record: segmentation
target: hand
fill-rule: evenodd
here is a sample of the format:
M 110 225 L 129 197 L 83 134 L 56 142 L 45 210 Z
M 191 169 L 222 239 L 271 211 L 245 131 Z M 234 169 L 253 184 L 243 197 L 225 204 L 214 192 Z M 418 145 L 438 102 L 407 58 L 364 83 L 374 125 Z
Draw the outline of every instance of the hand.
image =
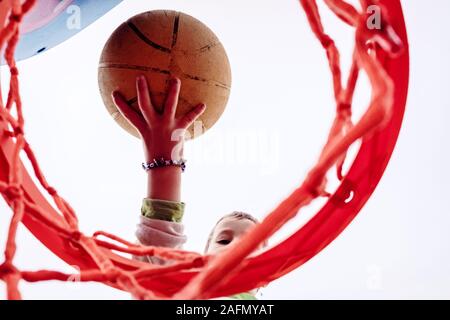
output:
M 181 83 L 180 79 L 174 77 L 170 80 L 163 111 L 160 115 L 153 105 L 145 76 L 138 76 L 136 80 L 138 103 L 140 114 L 136 112 L 126 101 L 122 95 L 117 91 L 112 92 L 112 97 L 115 104 L 121 113 L 137 130 L 143 142 L 146 161 L 151 161 L 155 158 L 163 157 L 167 159 L 179 160 L 182 156 L 184 140 L 184 134 L 191 124 L 205 111 L 206 107 L 204 104 L 200 104 L 195 107 L 186 114 L 178 119 L 175 116 L 180 91 Z

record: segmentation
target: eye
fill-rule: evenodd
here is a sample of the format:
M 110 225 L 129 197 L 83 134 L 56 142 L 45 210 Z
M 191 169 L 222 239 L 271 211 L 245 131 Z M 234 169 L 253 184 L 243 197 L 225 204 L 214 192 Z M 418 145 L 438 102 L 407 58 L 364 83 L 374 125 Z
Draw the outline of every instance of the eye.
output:
M 220 244 L 223 245 L 228 245 L 231 241 L 227 239 L 223 239 L 216 242 Z

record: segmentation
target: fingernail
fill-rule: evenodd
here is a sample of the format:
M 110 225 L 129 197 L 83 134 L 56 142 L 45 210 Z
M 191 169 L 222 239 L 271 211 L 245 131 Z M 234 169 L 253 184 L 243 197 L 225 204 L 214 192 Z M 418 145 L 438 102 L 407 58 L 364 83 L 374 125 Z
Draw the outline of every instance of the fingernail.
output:
M 174 77 L 170 79 L 170 83 L 171 85 L 175 85 L 178 84 L 178 79 Z

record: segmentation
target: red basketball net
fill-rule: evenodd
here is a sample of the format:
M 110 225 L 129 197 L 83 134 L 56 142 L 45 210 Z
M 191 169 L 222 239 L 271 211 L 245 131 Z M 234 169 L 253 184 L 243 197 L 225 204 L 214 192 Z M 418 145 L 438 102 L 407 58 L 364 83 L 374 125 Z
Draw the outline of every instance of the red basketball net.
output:
M 77 216 L 71 207 L 46 180 L 24 133 L 24 121 L 19 89 L 18 72 L 14 58 L 14 51 L 19 39 L 19 28 L 22 18 L 36 1 L 11 0 L 11 4 L 5 1 L 1 4 L 0 22 L 6 21 L 0 35 L 0 44 L 11 75 L 6 104 L 0 103 L 1 154 L 0 191 L 13 212 L 8 231 L 4 261 L 0 266 L 0 279 L 7 284 L 7 298 L 21 299 L 18 287 L 20 280 L 32 282 L 48 280 L 66 281 L 70 279 L 102 282 L 129 292 L 137 299 L 178 298 L 209 298 L 241 292 L 267 284 L 303 264 L 325 247 L 347 226 L 367 200 L 381 177 L 395 144 L 401 123 L 406 97 L 408 78 L 408 58 L 406 34 L 399 0 L 360 0 L 362 12 L 342 0 L 323 0 L 329 9 L 343 21 L 355 29 L 355 44 L 351 69 L 345 86 L 341 78 L 339 52 L 333 40 L 324 31 L 315 0 L 300 0 L 312 29 L 326 52 L 332 76 L 336 109 L 336 116 L 327 141 L 317 163 L 309 172 L 304 182 L 257 226 L 247 233 L 241 241 L 217 256 L 204 256 L 190 252 L 136 245 L 105 232 L 98 232 L 91 236 L 83 234 L 78 227 Z M 31 272 L 18 270 L 14 265 L 16 230 L 21 222 L 50 249 L 67 262 L 78 265 L 82 271 L 75 275 L 45 270 Z M 255 257 L 247 258 L 250 253 L 313 200 L 321 195 L 330 197 L 327 203 L 317 215 L 284 242 Z M 367 74 L 372 88 L 372 97 L 368 107 L 358 123 L 353 125 L 351 119 L 352 98 L 360 70 Z M 19 157 L 23 151 L 34 169 L 34 176 L 53 199 L 55 207 L 48 204 L 32 182 Z M 113 252 L 137 255 L 152 255 L 165 259 L 176 260 L 174 264 L 162 266 L 130 260 Z M 342 166 L 348 149 L 357 139 L 362 139 L 362 146 L 349 172 L 342 174 Z M 368 14 L 366 10 L 370 5 L 377 5 L 382 11 L 381 29 L 371 29 L 367 27 Z M 325 191 L 327 171 L 336 165 L 341 185 L 332 196 Z M 345 201 L 352 192 L 353 198 L 349 203 Z

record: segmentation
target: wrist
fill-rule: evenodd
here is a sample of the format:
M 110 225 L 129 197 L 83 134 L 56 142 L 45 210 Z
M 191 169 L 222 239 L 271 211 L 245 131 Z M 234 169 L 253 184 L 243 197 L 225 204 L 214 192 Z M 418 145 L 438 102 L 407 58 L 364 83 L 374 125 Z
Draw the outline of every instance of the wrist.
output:
M 146 170 L 147 175 L 149 178 L 152 177 L 158 179 L 162 179 L 164 180 L 168 178 L 174 177 L 179 175 L 181 177 L 182 170 L 181 167 L 177 166 L 167 166 L 165 167 L 161 167 L 154 170 Z
M 154 143 L 153 144 L 149 143 L 144 143 L 144 153 L 145 161 L 149 162 L 156 158 L 157 159 L 162 157 L 166 159 L 179 160 L 183 157 L 183 142 L 178 142 L 176 143 L 169 143 L 161 145 Z
M 178 160 L 174 160 L 162 157 L 158 158 L 155 158 L 151 161 L 142 163 L 142 166 L 145 171 L 149 171 L 153 169 L 158 169 L 168 167 L 178 167 L 180 168 L 182 172 L 184 172 L 186 165 L 186 160 L 181 158 Z
M 182 173 L 181 168 L 173 166 L 168 166 L 154 169 L 147 172 L 148 181 L 148 185 L 147 198 L 174 201 L 180 201 L 180 197 L 181 173 Z

